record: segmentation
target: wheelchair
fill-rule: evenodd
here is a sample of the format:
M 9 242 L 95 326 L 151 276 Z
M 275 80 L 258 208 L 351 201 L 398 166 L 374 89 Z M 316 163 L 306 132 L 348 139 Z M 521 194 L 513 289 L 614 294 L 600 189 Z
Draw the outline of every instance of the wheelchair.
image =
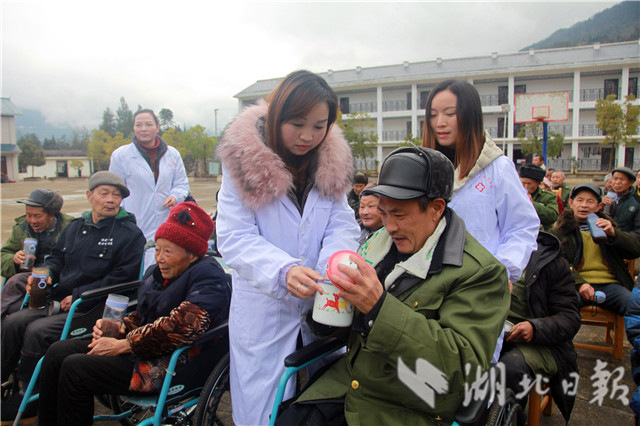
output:
M 506 389 L 504 403 L 500 404 L 492 388 L 483 398 L 472 401 L 469 405 L 460 407 L 454 418 L 453 426 L 478 426 L 482 425 L 493 426 L 516 426 L 524 423 L 524 415 L 521 407 L 516 401 L 514 392 L 510 389 Z M 285 358 L 284 363 L 286 368 L 279 382 L 270 420 L 269 426 L 273 426 L 282 404 L 285 390 L 289 379 L 299 371 L 344 347 L 344 342 L 334 337 L 319 339 L 289 355 Z
M 110 415 L 94 415 L 94 422 L 105 421 L 117 421 L 124 425 L 152 425 L 170 424 L 185 425 L 232 424 L 229 385 L 228 323 L 225 322 L 209 330 L 197 341 L 191 345 L 178 348 L 172 353 L 162 387 L 159 394 L 96 395 L 98 402 L 115 413 Z M 61 338 L 86 338 L 91 336 L 93 325 L 102 315 L 103 305 L 99 303 L 88 313 L 78 318 L 73 317 L 78 306 L 84 302 L 105 300 L 109 293 L 125 294 L 132 291 L 136 293 L 141 281 L 130 282 L 84 292 L 72 305 Z M 38 363 L 29 384 L 13 425 L 18 425 L 28 403 L 36 401 L 40 395 L 32 395 L 42 363 L 42 358 Z M 203 351 L 186 365 L 177 367 L 180 355 L 193 345 L 201 345 Z M 226 274 L 228 286 L 232 286 L 230 275 Z M 130 309 L 135 306 L 135 301 L 130 303 Z

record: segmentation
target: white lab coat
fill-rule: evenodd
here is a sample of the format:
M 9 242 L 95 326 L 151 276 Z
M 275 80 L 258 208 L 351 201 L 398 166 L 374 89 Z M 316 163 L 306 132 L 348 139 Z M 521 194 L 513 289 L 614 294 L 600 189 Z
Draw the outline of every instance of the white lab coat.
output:
M 141 229 L 147 241 L 153 240 L 157 229 L 168 217 L 171 208 L 162 205 L 167 197 L 174 196 L 177 203 L 184 201 L 189 192 L 189 183 L 181 156 L 175 148 L 167 145 L 167 150 L 160 160 L 158 181 L 155 182 L 153 173 L 148 163 L 133 143 L 118 148 L 112 153 L 109 170 L 122 178 L 130 191 L 130 196 L 123 200 L 121 206 L 136 217 L 137 226 Z M 144 269 L 155 262 L 152 249 L 145 252 Z
M 218 202 L 217 234 L 219 249 L 225 261 L 233 270 L 233 289 L 229 321 L 231 361 L 231 384 L 234 422 L 240 425 L 266 424 L 274 402 L 277 383 L 284 370 L 283 358 L 296 349 L 296 339 L 302 327 L 304 344 L 311 342 L 313 337 L 304 323 L 303 315 L 312 307 L 313 298 L 302 300 L 289 295 L 286 286 L 286 272 L 294 265 L 308 266 L 324 276 L 328 258 L 335 252 L 341 250 L 357 250 L 359 229 L 345 195 L 339 202 L 321 196 L 315 188 L 310 191 L 301 216 L 294 204 L 286 195 L 254 212 L 246 208 L 239 195 L 234 181 L 230 174 L 223 171 L 224 176 Z M 293 396 L 293 387 L 289 386 L 285 399 Z M 234 392 L 234 388 L 240 388 L 243 392 Z
M 464 220 L 467 231 L 473 236 L 507 268 L 510 281 L 515 282 L 519 279 L 529 260 L 531 253 L 538 248 L 536 241 L 540 224 L 539 218 L 520 181 L 512 161 L 502 154 L 469 179 L 453 196 L 449 206 Z

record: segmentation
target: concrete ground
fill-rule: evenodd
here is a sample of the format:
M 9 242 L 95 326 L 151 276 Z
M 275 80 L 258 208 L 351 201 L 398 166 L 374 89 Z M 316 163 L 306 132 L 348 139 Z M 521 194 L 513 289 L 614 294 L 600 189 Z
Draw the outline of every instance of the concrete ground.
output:
M 576 425 L 633 425 L 633 414 L 628 405 L 620 401 L 621 391 L 614 392 L 614 382 L 619 388 L 627 390 L 626 398 L 630 398 L 636 387 L 631 377 L 630 368 L 630 346 L 625 337 L 623 360 L 618 361 L 608 354 L 578 349 L 578 358 L 580 378 L 577 396 L 570 423 Z M 16 203 L 16 200 L 26 198 L 34 188 L 47 188 L 59 191 L 65 200 L 63 212 L 76 216 L 89 208 L 85 195 L 87 179 L 60 179 L 53 181 L 27 181 L 0 185 L 1 207 L 0 216 L 2 242 L 9 237 L 14 218 L 24 213 L 24 205 Z M 191 179 L 191 194 L 205 210 L 211 213 L 215 211 L 215 194 L 220 184 L 214 179 Z M 606 363 L 606 370 L 613 373 L 606 386 L 608 392 L 601 405 L 597 401 L 593 402 L 598 381 L 592 377 L 598 360 Z M 575 340 L 585 342 L 590 341 L 597 342 L 603 339 L 603 329 L 590 326 L 583 326 Z M 565 422 L 555 406 L 551 417 L 542 417 L 541 425 L 561 425 Z M 623 375 L 619 378 L 617 367 L 622 367 Z

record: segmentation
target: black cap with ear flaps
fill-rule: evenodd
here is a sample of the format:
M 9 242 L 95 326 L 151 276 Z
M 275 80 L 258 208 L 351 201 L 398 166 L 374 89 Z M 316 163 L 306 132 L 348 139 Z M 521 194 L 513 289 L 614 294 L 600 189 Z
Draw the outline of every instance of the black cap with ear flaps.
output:
M 411 199 L 426 196 L 430 199 L 442 198 L 447 202 L 451 201 L 453 190 L 454 169 L 452 163 L 441 153 L 432 149 L 420 147 L 404 147 L 394 150 L 384 161 L 381 168 L 377 186 L 363 192 L 367 194 L 377 194 L 400 200 Z

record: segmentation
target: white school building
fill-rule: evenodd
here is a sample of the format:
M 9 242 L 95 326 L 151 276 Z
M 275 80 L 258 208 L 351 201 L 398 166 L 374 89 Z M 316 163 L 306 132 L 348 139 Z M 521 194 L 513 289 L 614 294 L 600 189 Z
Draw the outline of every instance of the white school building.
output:
M 629 94 L 638 95 L 638 78 L 640 74 L 640 41 L 524 51 L 506 54 L 494 52 L 489 55 L 460 58 L 445 58 L 375 67 L 357 67 L 353 69 L 319 73 L 338 94 L 342 114 L 361 111 L 367 113 L 375 123 L 379 139 L 375 158 L 379 163 L 409 135 L 421 136 L 424 121 L 426 99 L 431 89 L 440 81 L 453 78 L 469 81 L 479 92 L 482 101 L 485 127 L 499 146 L 505 145 L 505 154 L 515 161 L 523 158 L 517 136 L 520 124 L 514 122 L 516 94 L 561 91 L 569 91 L 569 106 L 568 121 L 549 123 L 549 131 L 564 134 L 564 150 L 558 158 L 546 160 L 547 167 L 571 171 L 572 158 L 577 160 L 577 171 L 592 172 L 607 170 L 612 149 L 601 145 L 604 138 L 596 125 L 596 100 L 605 98 L 610 94 L 616 94 L 619 100 Z M 282 79 L 259 80 L 235 95 L 241 108 L 269 94 Z M 640 148 L 620 146 L 615 156 L 617 165 L 625 165 L 636 170 L 640 168 Z

